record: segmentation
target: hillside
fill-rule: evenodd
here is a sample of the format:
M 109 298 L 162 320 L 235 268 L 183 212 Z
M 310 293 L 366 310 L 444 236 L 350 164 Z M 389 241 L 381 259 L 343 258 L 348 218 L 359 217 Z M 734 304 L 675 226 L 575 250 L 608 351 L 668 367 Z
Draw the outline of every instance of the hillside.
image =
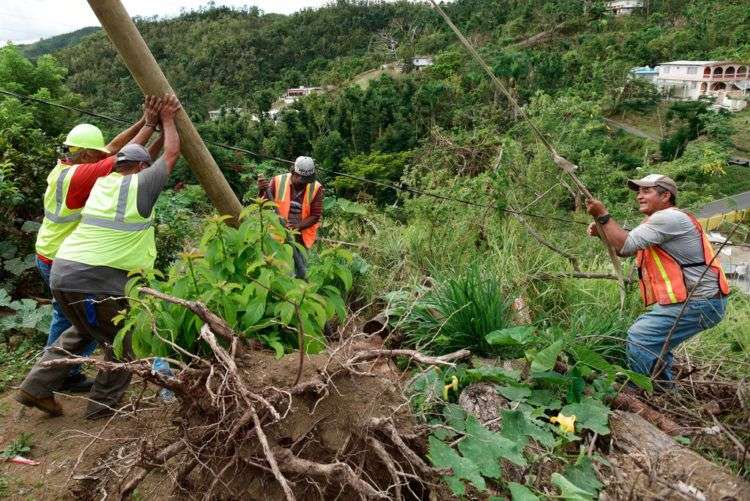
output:
M 65 133 L 82 120 L 100 126 L 110 140 L 125 124 L 52 106 L 46 100 L 134 121 L 140 116 L 143 96 L 101 31 L 32 61 L 13 45 L 0 49 L 0 88 L 34 99 L 0 93 L 0 457 L 29 456 L 41 465 L 11 464 L 0 473 L 0 497 L 53 499 L 202 497 L 208 499 L 343 499 L 441 500 L 747 499 L 750 495 L 749 418 L 750 296 L 743 293 L 750 225 L 719 220 L 716 228 L 733 243 L 715 245 L 732 283 L 732 294 L 654 306 L 660 324 L 647 332 L 634 259 L 615 260 L 598 239 L 586 237 L 591 220 L 579 182 L 601 200 L 614 221 L 631 228 L 644 219 L 625 180 L 653 173 L 667 174 L 678 182 L 678 206 L 692 211 L 748 185 L 748 168 L 726 163 L 746 147 L 748 111 L 731 116 L 706 102 L 667 100 L 651 86 L 627 78 L 628 68 L 673 59 L 750 59 L 750 11 L 745 0 L 651 0 L 631 17 L 610 17 L 599 0 L 457 0 L 444 6 L 509 92 L 496 88 L 436 13 L 420 2 L 340 1 L 287 16 L 210 6 L 169 19 L 137 19 L 140 29 L 244 209 L 235 227 L 218 213 L 182 158 L 171 173 L 145 228 L 129 230 L 157 254 L 152 270 L 133 270 L 112 345 L 118 358 L 129 344 L 136 359 L 125 364 L 86 358 L 84 370 L 115 369 L 133 374 L 133 384 L 109 420 L 82 423 L 86 399 L 56 393 L 66 416 L 50 418 L 13 400 L 15 389 L 43 349 L 50 329 L 50 294 L 36 269 L 35 236 L 44 212 L 46 181 Z M 281 208 L 259 198 L 258 180 L 289 171 L 284 159 L 312 155 L 324 195 L 321 225 L 311 248 L 293 245 L 299 234 Z M 266 112 L 287 87 L 327 86 L 293 102 L 272 118 Z M 107 301 L 85 297 L 67 307 L 86 308 L 77 320 L 93 330 Z M 575 177 L 552 161 L 547 144 L 576 165 Z M 672 368 L 671 381 L 647 360 L 662 353 Z M 124 237 L 119 224 L 102 224 L 103 243 Z M 681 295 L 679 270 L 670 271 L 662 289 Z M 417 56 L 430 56 L 435 64 L 416 70 L 410 62 Z M 208 109 L 243 108 L 208 121 Z M 174 373 L 154 369 L 155 357 L 168 361 Z M 667 327 L 706 328 L 697 336 Z
M 40 40 L 34 43 L 18 46 L 24 55 L 30 59 L 35 59 L 43 55 L 52 53 L 80 43 L 82 39 L 101 30 L 99 27 L 87 27 L 68 33 L 63 34 Z

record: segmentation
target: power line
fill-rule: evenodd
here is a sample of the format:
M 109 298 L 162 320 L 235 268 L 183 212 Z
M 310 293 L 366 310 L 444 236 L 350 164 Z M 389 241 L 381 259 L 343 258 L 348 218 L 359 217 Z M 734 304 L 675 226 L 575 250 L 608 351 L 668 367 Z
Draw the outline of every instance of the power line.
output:
M 361 182 L 410 193 L 417 195 L 430 197 L 440 200 L 460 203 L 471 206 L 499 211 L 511 214 L 561 222 L 584 225 L 588 225 L 588 223 L 571 219 L 562 218 L 550 215 L 545 215 L 510 209 L 496 204 L 484 204 L 464 199 L 446 196 L 421 190 L 403 185 L 399 186 L 394 184 L 370 179 L 318 166 L 319 170 L 335 175 L 356 180 Z M 46 105 L 122 124 L 129 124 L 130 122 L 126 120 L 101 114 L 75 107 L 49 101 L 39 98 L 20 94 L 6 90 L 0 89 L 0 93 L 17 98 L 40 103 Z M 257 158 L 274 161 L 285 164 L 291 165 L 295 162 L 290 160 L 255 152 L 239 147 L 221 143 L 206 141 L 206 144 L 217 147 L 246 154 Z

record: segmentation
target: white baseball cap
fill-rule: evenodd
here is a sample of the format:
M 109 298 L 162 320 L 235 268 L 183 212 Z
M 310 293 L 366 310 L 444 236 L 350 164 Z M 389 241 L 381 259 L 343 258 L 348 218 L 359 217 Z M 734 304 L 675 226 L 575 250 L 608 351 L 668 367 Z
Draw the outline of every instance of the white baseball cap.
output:
M 301 176 L 305 177 L 309 177 L 315 175 L 315 166 L 314 161 L 311 157 L 305 156 L 298 156 L 294 163 L 293 171 Z

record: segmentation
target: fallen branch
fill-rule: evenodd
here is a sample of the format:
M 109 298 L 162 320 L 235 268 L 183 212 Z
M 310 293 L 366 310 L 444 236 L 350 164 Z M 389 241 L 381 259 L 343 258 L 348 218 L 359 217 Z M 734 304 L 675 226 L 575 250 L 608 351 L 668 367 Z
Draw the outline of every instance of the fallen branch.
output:
M 204 321 L 215 334 L 232 343 L 238 336 L 230 326 L 220 317 L 214 313 L 204 304 L 200 302 L 182 299 L 147 287 L 142 287 L 138 289 L 141 293 L 146 294 L 171 303 L 183 306 L 191 311 Z
M 455 361 L 467 358 L 471 356 L 471 352 L 464 349 L 444 355 L 436 357 L 428 356 L 414 350 L 402 349 L 374 349 L 360 352 L 353 356 L 348 362 L 354 364 L 383 357 L 406 357 L 416 362 L 429 365 L 455 366 Z

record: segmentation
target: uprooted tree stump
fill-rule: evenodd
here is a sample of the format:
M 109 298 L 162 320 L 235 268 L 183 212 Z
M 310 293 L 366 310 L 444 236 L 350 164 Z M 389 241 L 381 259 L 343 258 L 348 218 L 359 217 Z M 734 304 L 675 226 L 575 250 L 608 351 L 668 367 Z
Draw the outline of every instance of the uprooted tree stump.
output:
M 200 335 L 211 350 L 209 357 L 188 356 L 193 360 L 186 364 L 171 361 L 181 369 L 172 377 L 152 372 L 148 359 L 119 364 L 79 358 L 54 363 L 89 362 L 101 369 L 122 368 L 174 391 L 180 404 L 173 417 L 171 431 L 154 436 L 144 436 L 130 444 L 129 460 L 113 462 L 118 472 L 99 477 L 99 488 L 127 500 L 151 470 L 162 468 L 174 481 L 174 491 L 195 499 L 422 499 L 435 489 L 442 489 L 439 476 L 450 472 L 433 468 L 423 461 L 427 431 L 418 427 L 411 413 L 408 398 L 404 395 L 402 373 L 390 362 L 392 357 L 405 357 L 413 363 L 446 366 L 471 354 L 465 350 L 434 358 L 409 350 L 376 349 L 353 338 L 323 353 L 302 358 L 295 354 L 276 359 L 270 352 L 249 348 L 222 319 L 209 311 L 204 305 L 159 294 L 160 298 L 181 304 L 200 316 L 205 322 Z

